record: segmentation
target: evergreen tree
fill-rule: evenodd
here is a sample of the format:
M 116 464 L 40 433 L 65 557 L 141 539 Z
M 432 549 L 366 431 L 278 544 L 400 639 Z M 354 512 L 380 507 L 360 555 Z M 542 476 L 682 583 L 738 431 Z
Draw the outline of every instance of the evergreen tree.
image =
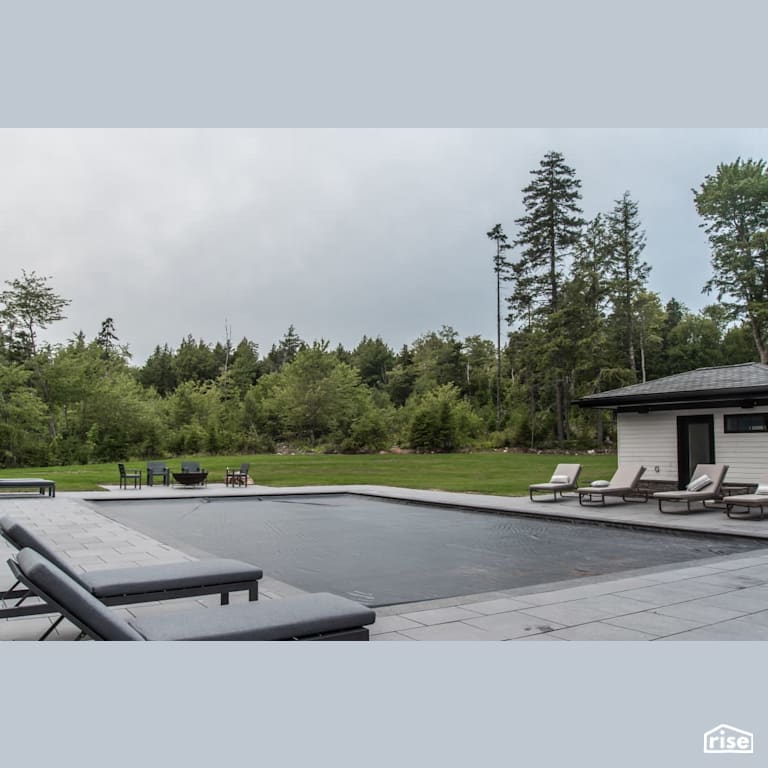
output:
M 520 248 L 520 255 L 512 268 L 514 287 L 509 303 L 513 322 L 526 315 L 529 327 L 543 330 L 548 337 L 557 329 L 549 327 L 552 317 L 559 309 L 564 277 L 563 269 L 565 261 L 573 252 L 579 241 L 584 223 L 579 205 L 581 182 L 576 178 L 574 170 L 566 165 L 563 155 L 554 151 L 546 154 L 537 170 L 532 171 L 533 181 L 523 189 L 523 201 L 526 211 L 524 216 L 516 220 L 520 230 L 514 244 Z M 561 444 L 566 438 L 567 387 L 560 352 L 564 342 L 560 341 L 548 347 L 548 368 L 551 374 L 556 417 L 555 421 L 556 437 Z
M 507 241 L 507 236 L 503 231 L 501 224 L 497 224 L 487 233 L 487 237 L 496 243 L 496 252 L 493 258 L 493 267 L 496 278 L 496 360 L 497 364 L 496 371 L 496 429 L 500 431 L 501 423 L 501 363 L 502 359 L 501 336 L 501 286 L 502 280 L 508 279 L 511 263 L 505 258 L 505 252 L 512 247 Z
M 638 367 L 636 357 L 637 332 L 636 325 L 637 304 L 639 296 L 645 288 L 650 266 L 639 258 L 645 246 L 645 234 L 641 229 L 637 204 L 626 191 L 620 200 L 616 201 L 613 209 L 607 218 L 610 243 L 606 265 L 611 301 L 614 308 L 614 325 L 616 334 L 625 353 L 626 365 L 631 372 L 633 381 L 637 380 Z
M 363 336 L 361 341 L 351 354 L 348 362 L 357 368 L 363 383 L 372 388 L 383 389 L 387 382 L 387 376 L 395 364 L 395 355 L 391 348 L 379 337 L 373 339 Z
M 144 387 L 154 387 L 157 392 L 164 397 L 174 391 L 178 383 L 178 379 L 174 364 L 174 354 L 167 344 L 161 348 L 158 344 L 138 373 L 139 380 Z
M 264 361 L 264 366 L 265 372 L 277 372 L 281 371 L 283 367 L 294 360 L 299 352 L 307 347 L 306 343 L 299 337 L 293 324 L 291 324 L 277 346 L 273 344 L 270 351 Z
M 109 317 L 102 322 L 100 330 L 93 343 L 101 350 L 101 354 L 104 359 L 115 359 L 124 360 L 131 357 L 126 346 L 119 345 L 113 318 Z
M 174 367 L 179 385 L 185 381 L 199 382 L 214 381 L 220 373 L 220 366 L 213 349 L 202 340 L 195 342 L 192 336 L 188 335 L 180 344 L 174 359 Z
M 388 375 L 386 389 L 392 402 L 396 406 L 403 406 L 407 401 L 413 392 L 417 375 L 412 350 L 404 344 L 395 360 L 394 366 Z
M 256 383 L 259 375 L 258 345 L 244 337 L 237 346 L 232 356 L 229 368 L 229 374 L 241 396 L 246 392 L 249 387 Z

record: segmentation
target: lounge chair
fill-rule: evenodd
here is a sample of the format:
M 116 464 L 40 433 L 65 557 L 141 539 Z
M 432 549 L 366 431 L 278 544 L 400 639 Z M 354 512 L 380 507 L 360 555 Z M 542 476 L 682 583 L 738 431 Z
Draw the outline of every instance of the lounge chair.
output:
M 77 582 L 93 596 L 107 605 L 121 605 L 214 594 L 220 594 L 223 606 L 229 603 L 229 593 L 248 590 L 250 601 L 258 600 L 258 582 L 264 574 L 260 568 L 241 561 L 221 558 L 179 562 L 157 565 L 98 570 L 80 573 L 40 537 L 26 526 L 8 515 L 0 518 L 0 534 L 17 549 L 29 548 L 37 552 Z M 28 598 L 34 596 L 28 590 L 16 589 L 18 581 L 3 596 L 3 602 L 16 601 L 16 605 L 0 607 L 0 618 L 51 613 L 56 611 L 48 605 L 39 603 L 21 605 Z
M 104 605 L 72 578 L 32 549 L 25 548 L 7 562 L 19 580 L 59 611 L 81 631 L 79 638 L 88 636 L 96 640 L 182 640 L 213 640 L 217 641 L 250 640 L 369 640 L 368 626 L 376 620 L 375 611 L 345 598 L 327 593 L 309 594 L 260 602 L 143 616 L 127 620 Z
M 608 484 L 603 486 L 590 485 L 577 489 L 580 505 L 599 502 L 604 505 L 606 497 L 619 497 L 624 501 L 634 500 L 647 502 L 647 494 L 638 491 L 638 483 L 646 469 L 641 463 L 627 463 L 619 466 Z
M 563 492 L 576 489 L 579 476 L 582 469 L 582 464 L 558 464 L 549 482 L 535 484 L 529 485 L 529 494 L 531 501 L 534 501 L 534 491 L 545 493 L 552 493 L 556 502 L 558 493 L 563 497 Z
M 148 487 L 152 487 L 156 478 L 161 480 L 163 485 L 166 486 L 170 485 L 170 470 L 166 463 L 161 461 L 147 461 L 146 476 L 146 484 Z
M 230 470 L 229 468 L 226 469 L 225 478 L 225 486 L 247 486 L 249 467 L 249 463 L 242 463 L 239 469 Z
M 125 464 L 119 462 L 118 466 L 120 478 L 120 489 L 124 488 L 127 489 L 129 479 L 133 481 L 133 486 L 136 490 L 141 488 L 142 474 L 140 469 L 126 469 Z
M 736 494 L 723 496 L 722 502 L 725 506 L 727 516 L 730 518 L 734 516 L 742 517 L 751 513 L 752 509 L 758 509 L 760 513 L 760 520 L 765 516 L 765 509 L 768 505 L 768 475 L 760 477 L 756 485 L 756 490 L 750 494 Z M 741 507 L 745 509 L 734 513 L 733 507 Z
M 692 473 L 690 482 L 685 489 L 674 491 L 660 491 L 653 494 L 653 498 L 658 499 L 659 511 L 665 513 L 680 513 L 680 509 L 664 509 L 662 505 L 664 501 L 676 503 L 686 503 L 686 512 L 700 511 L 706 508 L 704 502 L 721 498 L 722 492 L 721 487 L 729 465 L 723 464 L 698 464 Z M 693 510 L 690 504 L 699 502 L 702 504 L 701 510 Z

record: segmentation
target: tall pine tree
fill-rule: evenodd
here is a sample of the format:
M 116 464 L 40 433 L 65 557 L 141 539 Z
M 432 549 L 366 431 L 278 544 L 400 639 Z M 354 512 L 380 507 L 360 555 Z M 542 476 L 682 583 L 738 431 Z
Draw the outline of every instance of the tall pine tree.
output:
M 497 224 L 487 233 L 487 237 L 496 243 L 496 252 L 493 258 L 493 266 L 496 277 L 496 300 L 497 318 L 496 329 L 497 333 L 496 346 L 496 431 L 500 430 L 501 426 L 501 358 L 502 354 L 501 341 L 501 284 L 503 280 L 507 279 L 511 265 L 504 254 L 512 247 L 508 242 L 508 237 L 504 232 L 501 224 Z
M 650 268 L 646 262 L 641 260 L 641 254 L 645 247 L 646 239 L 639 219 L 638 204 L 632 200 L 628 191 L 616 203 L 607 218 L 610 243 L 609 255 L 606 266 L 609 281 L 611 299 L 614 309 L 614 319 L 619 348 L 624 349 L 626 365 L 631 373 L 632 381 L 636 383 L 638 370 L 636 355 L 638 301 L 645 288 Z
M 579 205 L 581 183 L 560 152 L 551 151 L 545 155 L 537 169 L 531 172 L 533 179 L 523 190 L 523 198 L 526 214 L 515 221 L 520 229 L 514 244 L 520 248 L 520 256 L 511 269 L 515 285 L 509 301 L 512 322 L 519 321 L 521 313 L 528 313 L 528 326 L 545 332 L 549 341 L 546 349 L 552 380 L 556 422 L 556 437 L 560 444 L 566 439 L 567 373 L 563 368 L 562 350 L 570 341 L 562 337 L 562 323 L 556 321 L 555 316 L 560 308 L 564 277 L 564 263 L 572 254 L 579 241 L 584 223 Z

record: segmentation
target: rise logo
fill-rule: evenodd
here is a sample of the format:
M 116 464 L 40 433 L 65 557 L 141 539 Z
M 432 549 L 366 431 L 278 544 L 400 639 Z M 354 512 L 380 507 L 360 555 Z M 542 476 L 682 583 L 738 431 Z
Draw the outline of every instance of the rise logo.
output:
M 713 754 L 754 754 L 754 734 L 726 724 L 721 724 L 704 733 L 704 753 Z

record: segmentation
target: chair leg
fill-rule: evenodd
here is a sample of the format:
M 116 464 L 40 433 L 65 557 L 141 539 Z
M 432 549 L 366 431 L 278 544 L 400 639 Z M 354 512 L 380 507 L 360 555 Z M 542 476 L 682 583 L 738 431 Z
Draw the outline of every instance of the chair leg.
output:
M 51 626 L 39 639 L 39 641 L 44 641 L 55 629 L 61 622 L 64 618 L 63 616 L 59 616 L 58 618 Z
M 20 585 L 20 581 L 17 579 L 13 585 L 6 591 L 5 591 L 0 598 L 0 602 L 5 602 L 13 592 L 16 587 Z

